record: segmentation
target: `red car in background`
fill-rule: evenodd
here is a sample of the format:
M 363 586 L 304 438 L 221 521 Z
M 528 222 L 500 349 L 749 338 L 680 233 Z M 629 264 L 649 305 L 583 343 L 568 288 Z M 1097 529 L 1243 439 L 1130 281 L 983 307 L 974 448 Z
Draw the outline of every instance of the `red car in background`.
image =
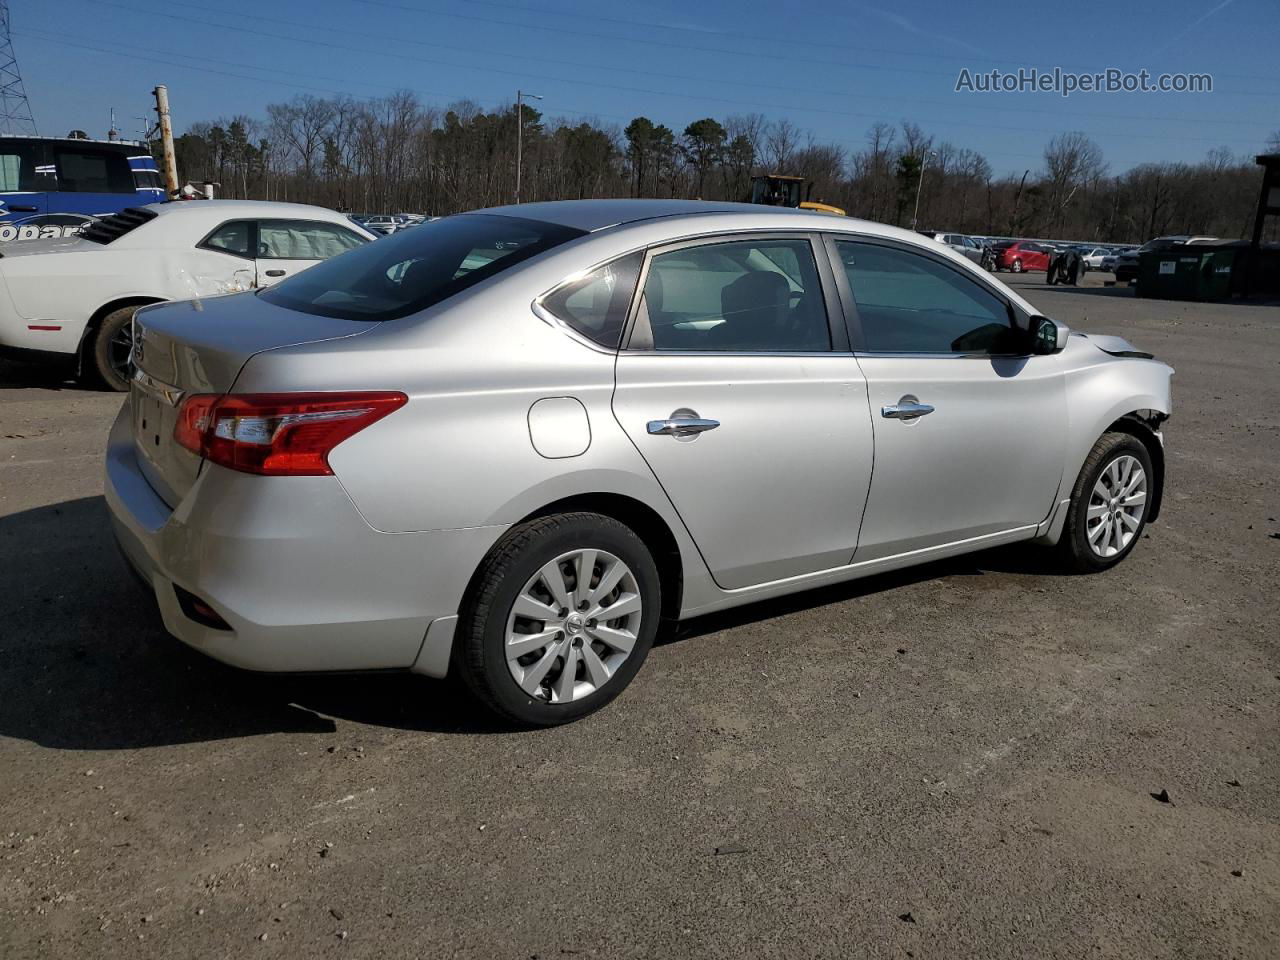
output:
M 1015 273 L 1027 271 L 1047 271 L 1053 252 L 1052 248 L 1046 244 L 1023 241 L 995 245 L 996 270 L 1008 270 Z

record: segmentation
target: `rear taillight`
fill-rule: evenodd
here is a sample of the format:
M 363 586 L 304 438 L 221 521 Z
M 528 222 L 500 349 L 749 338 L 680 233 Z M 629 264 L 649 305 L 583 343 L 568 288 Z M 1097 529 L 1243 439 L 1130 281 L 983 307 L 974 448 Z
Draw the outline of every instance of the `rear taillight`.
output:
M 333 474 L 326 458 L 331 450 L 343 441 L 407 403 L 406 395 L 399 392 L 353 392 L 349 393 L 192 395 L 186 398 L 179 409 L 174 432 L 175 442 L 211 461 L 234 470 L 265 475 L 309 476 Z

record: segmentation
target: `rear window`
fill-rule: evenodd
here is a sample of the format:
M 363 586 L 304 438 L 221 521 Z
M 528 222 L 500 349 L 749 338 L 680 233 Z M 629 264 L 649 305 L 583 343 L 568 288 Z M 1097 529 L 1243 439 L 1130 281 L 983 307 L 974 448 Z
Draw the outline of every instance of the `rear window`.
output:
M 289 309 L 322 316 L 354 320 L 383 321 L 396 319 L 432 306 L 512 266 L 584 234 L 578 230 L 544 222 L 488 214 L 466 214 L 434 221 L 364 246 L 310 268 L 259 293 L 264 300 Z

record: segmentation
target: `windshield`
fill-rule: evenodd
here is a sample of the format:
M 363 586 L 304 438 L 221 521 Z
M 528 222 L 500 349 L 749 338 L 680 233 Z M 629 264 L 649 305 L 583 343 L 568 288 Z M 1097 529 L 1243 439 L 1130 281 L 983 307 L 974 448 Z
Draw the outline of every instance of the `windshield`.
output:
M 434 221 L 335 257 L 259 293 L 269 303 L 305 313 L 350 320 L 387 321 L 421 311 L 516 264 L 584 234 L 578 230 L 544 222 L 504 216 L 465 214 Z

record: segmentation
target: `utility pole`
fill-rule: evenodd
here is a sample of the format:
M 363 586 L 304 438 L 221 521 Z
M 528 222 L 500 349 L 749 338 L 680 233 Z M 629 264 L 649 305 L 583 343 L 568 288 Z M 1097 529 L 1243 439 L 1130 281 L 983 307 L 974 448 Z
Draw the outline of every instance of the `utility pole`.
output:
M 933 151 L 928 151 L 922 154 L 921 163 L 922 164 L 917 186 L 917 190 L 911 226 L 913 230 L 917 228 L 918 224 L 918 215 L 921 191 L 925 172 L 927 168 L 927 162 L 930 157 L 936 158 L 937 154 Z
M 0 133 L 20 135 L 36 135 L 37 131 L 11 42 L 10 31 L 10 16 L 8 0 L 0 0 Z
M 171 199 L 175 198 L 179 191 L 173 136 L 167 91 L 167 87 L 159 84 L 153 91 L 156 103 L 156 110 L 159 120 L 159 128 L 162 144 L 162 155 L 163 171 L 166 187 L 166 195 Z
M 518 89 L 516 103 L 517 109 L 516 113 L 517 127 L 517 158 L 515 192 L 514 203 L 519 204 L 521 200 L 522 152 L 523 128 L 523 120 L 522 103 L 524 98 L 543 100 L 542 96 L 524 92 Z

